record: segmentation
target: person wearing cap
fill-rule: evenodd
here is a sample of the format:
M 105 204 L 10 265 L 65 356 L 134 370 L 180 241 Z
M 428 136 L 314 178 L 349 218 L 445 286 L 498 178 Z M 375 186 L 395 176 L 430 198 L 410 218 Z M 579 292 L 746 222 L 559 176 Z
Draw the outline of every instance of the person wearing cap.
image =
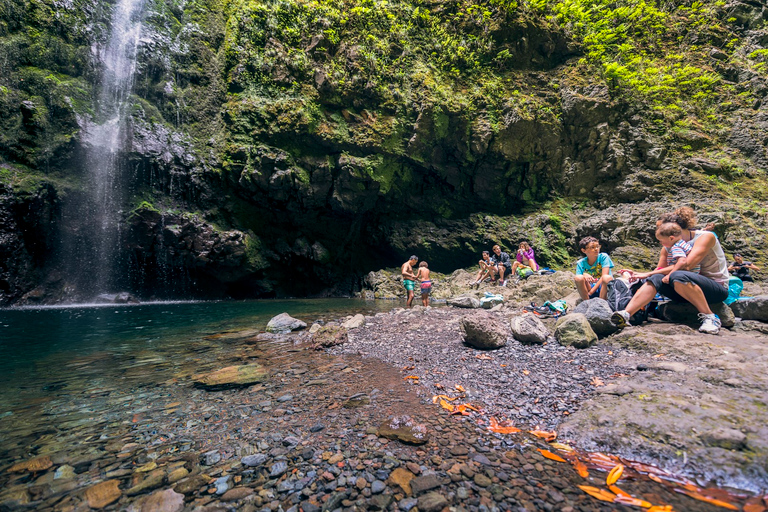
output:
M 413 270 L 413 266 L 418 262 L 418 258 L 416 255 L 412 255 L 401 267 L 401 272 L 403 280 L 403 285 L 407 292 L 407 297 L 406 306 L 411 307 L 414 297 L 414 292 L 416 285 L 416 277 Z
M 728 271 L 733 272 L 735 276 L 739 278 L 743 281 L 754 282 L 753 277 L 749 273 L 749 269 L 759 271 L 759 268 L 750 262 L 745 262 L 741 254 L 735 252 L 734 257 L 734 262 L 728 267 Z

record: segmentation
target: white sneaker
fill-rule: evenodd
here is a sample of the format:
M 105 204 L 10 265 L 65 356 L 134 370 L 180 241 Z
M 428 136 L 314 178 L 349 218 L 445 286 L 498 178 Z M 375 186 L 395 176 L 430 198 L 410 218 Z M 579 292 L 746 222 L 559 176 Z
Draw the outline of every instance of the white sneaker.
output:
M 502 281 L 502 282 L 500 286 L 502 287 L 506 287 L 507 285 L 507 280 L 506 280 Z
M 721 326 L 721 322 L 719 318 L 716 314 L 708 314 L 698 313 L 699 318 L 702 322 L 699 328 L 699 332 L 710 334 L 718 334 Z
M 613 313 L 610 320 L 617 328 L 622 329 L 628 325 L 630 320 L 630 316 L 628 312 L 624 310 L 620 310 Z

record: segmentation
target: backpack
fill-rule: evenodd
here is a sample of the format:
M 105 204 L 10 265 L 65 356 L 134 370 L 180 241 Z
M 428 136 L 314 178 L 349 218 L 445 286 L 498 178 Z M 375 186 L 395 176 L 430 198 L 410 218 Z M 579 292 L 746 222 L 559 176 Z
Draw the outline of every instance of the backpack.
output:
M 624 310 L 632 298 L 640 283 L 636 283 L 636 286 L 630 287 L 625 281 L 618 279 L 614 279 L 607 284 L 607 300 L 612 310 L 615 311 Z M 646 321 L 648 316 L 648 305 L 646 305 L 630 317 L 630 325 L 639 325 Z
M 526 279 L 530 276 L 534 274 L 534 272 L 529 268 L 518 268 L 516 272 L 521 279 Z
M 731 276 L 728 283 L 729 285 L 729 294 L 724 302 L 727 306 L 738 300 L 741 294 L 743 287 L 743 281 L 739 278 L 735 276 Z

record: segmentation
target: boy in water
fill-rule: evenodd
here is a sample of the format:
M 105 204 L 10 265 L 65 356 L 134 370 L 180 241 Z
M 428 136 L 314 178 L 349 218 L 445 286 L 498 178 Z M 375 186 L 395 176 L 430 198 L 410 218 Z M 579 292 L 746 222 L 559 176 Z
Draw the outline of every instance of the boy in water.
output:
M 415 279 L 420 280 L 421 296 L 423 306 L 427 307 L 429 304 L 429 296 L 431 292 L 431 287 L 432 283 L 430 279 L 430 272 L 426 261 L 422 261 L 419 265 L 419 269 Z
M 613 263 L 609 256 L 605 253 L 600 252 L 600 242 L 594 237 L 588 236 L 579 241 L 579 246 L 581 251 L 586 256 L 577 262 L 575 282 L 577 290 L 582 300 L 586 300 L 598 297 L 604 299 L 607 297 L 607 283 L 613 280 L 612 273 Z
M 687 257 L 693 248 L 691 244 L 682 239 L 682 229 L 677 223 L 664 223 L 657 228 L 656 235 L 657 240 L 667 249 L 667 268 L 661 269 L 657 272 L 666 274 L 662 281 L 663 283 L 668 284 L 671 273 L 678 270 L 688 270 L 699 274 L 701 266 L 697 266 L 690 269 L 686 269 Z
M 407 292 L 407 297 L 406 306 L 411 307 L 414 297 L 414 292 L 417 279 L 413 271 L 413 267 L 418 261 L 418 256 L 412 255 L 407 262 L 401 265 L 401 273 L 403 280 L 403 285 Z

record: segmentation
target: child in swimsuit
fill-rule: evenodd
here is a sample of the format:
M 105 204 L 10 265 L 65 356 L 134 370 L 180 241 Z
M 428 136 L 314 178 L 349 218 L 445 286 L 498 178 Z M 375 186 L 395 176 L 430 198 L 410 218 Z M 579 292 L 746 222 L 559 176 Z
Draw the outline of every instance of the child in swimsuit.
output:
M 419 265 L 419 269 L 416 277 L 421 283 L 421 293 L 422 303 L 425 307 L 429 305 L 429 296 L 431 292 L 431 287 L 430 272 L 426 261 L 422 261 Z

